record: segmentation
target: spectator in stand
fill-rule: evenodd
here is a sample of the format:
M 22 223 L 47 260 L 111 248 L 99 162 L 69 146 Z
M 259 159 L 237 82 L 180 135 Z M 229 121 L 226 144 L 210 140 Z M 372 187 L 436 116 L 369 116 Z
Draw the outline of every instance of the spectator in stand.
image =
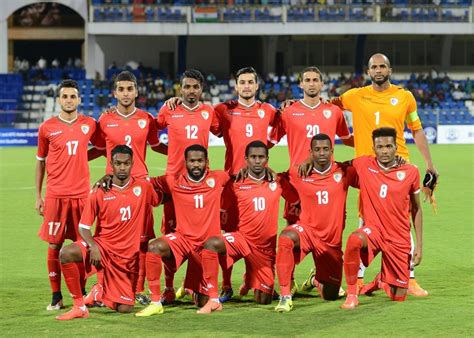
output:
M 47 63 L 46 59 L 42 56 L 40 56 L 39 60 L 37 62 L 37 68 L 41 70 L 46 69 L 47 65 Z
M 56 58 L 55 57 L 51 63 L 51 66 L 54 68 L 60 68 L 60 63 L 58 59 Z

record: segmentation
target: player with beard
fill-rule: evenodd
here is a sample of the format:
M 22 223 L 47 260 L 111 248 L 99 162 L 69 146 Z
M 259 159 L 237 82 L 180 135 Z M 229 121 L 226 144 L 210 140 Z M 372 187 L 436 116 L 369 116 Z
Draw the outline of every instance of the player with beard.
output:
M 372 130 L 382 127 L 390 127 L 396 130 L 397 155 L 409 161 L 409 154 L 404 135 L 405 123 L 412 132 L 414 141 L 426 164 L 428 172 L 438 176 L 431 157 L 426 136 L 417 113 L 416 101 L 411 92 L 390 83 L 392 72 L 390 61 L 385 55 L 378 53 L 371 56 L 369 60 L 367 74 L 371 77 L 372 84 L 365 87 L 351 89 L 339 97 L 331 100 L 330 102 L 352 112 L 353 129 L 355 148 L 355 157 L 366 156 L 373 156 Z M 427 296 L 428 292 L 420 287 L 415 279 L 414 270 L 411 270 L 408 294 L 416 296 Z M 363 284 L 363 279 L 366 268 L 361 264 L 358 283 L 360 288 Z M 428 190 L 427 198 L 432 202 L 433 192 Z M 359 204 L 359 211 L 364 207 Z M 363 219 L 360 224 L 363 225 Z
M 36 209 L 39 215 L 43 216 L 44 220 L 39 233 L 41 239 L 48 242 L 47 264 L 50 283 L 52 291 L 52 301 L 47 307 L 47 311 L 58 310 L 63 307 L 61 288 L 61 268 L 59 260 L 60 250 L 65 239 L 77 240 L 78 234 L 78 224 L 86 201 L 89 190 L 88 142 L 96 143 L 96 121 L 92 118 L 78 113 L 77 108 L 81 101 L 78 84 L 72 80 L 64 80 L 59 84 L 57 102 L 60 107 L 59 115 L 51 118 L 40 125 L 38 133 L 38 146 L 35 176 L 36 190 Z M 46 196 L 42 199 L 42 189 L 45 173 L 47 173 Z M 84 288 L 84 280 L 81 283 Z
M 195 144 L 185 148 L 184 155 L 186 170 L 172 175 L 166 175 L 150 179 L 156 189 L 171 195 L 175 203 L 176 219 L 176 230 L 150 242 L 146 259 L 147 265 L 147 277 L 152 301 L 150 305 L 135 315 L 139 317 L 146 317 L 163 313 L 161 290 L 161 276 L 164 264 L 168 271 L 175 271 L 188 259 L 188 264 L 184 284 L 185 288 L 192 290 L 197 304 L 203 306 L 208 300 L 206 288 L 203 279 L 201 259 L 201 254 L 205 241 L 210 237 L 220 235 L 220 200 L 224 185 L 229 181 L 230 177 L 225 171 L 208 171 L 208 161 L 207 150 L 203 145 Z

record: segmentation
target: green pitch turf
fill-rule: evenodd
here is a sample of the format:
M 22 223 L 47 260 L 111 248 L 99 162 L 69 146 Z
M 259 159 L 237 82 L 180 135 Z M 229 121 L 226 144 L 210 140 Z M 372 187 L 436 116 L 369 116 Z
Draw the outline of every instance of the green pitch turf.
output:
M 240 301 L 234 300 L 224 305 L 224 311 L 207 316 L 197 316 L 190 299 L 166 308 L 164 315 L 147 318 L 136 318 L 133 314 L 121 315 L 106 309 L 91 309 L 90 319 L 61 322 L 54 320 L 55 313 L 44 311 L 51 298 L 46 269 L 46 244 L 36 236 L 41 220 L 34 210 L 35 199 L 34 182 L 35 148 L 0 148 L 0 232 L 0 336 L 225 336 L 416 336 L 474 336 L 473 287 L 474 283 L 473 240 L 473 168 L 474 146 L 449 146 L 437 145 L 431 147 L 434 159 L 441 176 L 439 189 L 437 195 L 439 211 L 436 216 L 429 205 L 424 204 L 424 254 L 422 264 L 415 270 L 420 284 L 430 292 L 430 296 L 425 298 L 408 297 L 405 303 L 392 303 L 381 291 L 372 297 L 360 296 L 360 308 L 353 311 L 344 311 L 338 308 L 342 301 L 324 302 L 314 292 L 298 295 L 294 301 L 294 312 L 283 314 L 275 313 L 273 309 L 277 302 L 267 306 L 254 305 L 250 296 Z M 348 198 L 348 210 L 345 237 L 357 227 L 356 192 L 351 191 Z M 288 162 L 286 148 L 278 147 L 270 152 L 270 166 L 277 171 L 286 169 Z M 166 158 L 149 152 L 148 161 L 151 175 L 163 174 Z M 212 168 L 222 168 L 224 148 L 211 148 L 210 155 Z M 307 257 L 295 271 L 296 281 L 303 281 L 312 265 L 311 258 Z M 93 180 L 101 176 L 104 169 L 104 159 L 91 162 Z M 233 274 L 234 291 L 238 292 L 243 268 L 243 264 L 237 264 Z M 336 160 L 351 159 L 352 151 L 342 146 L 336 146 Z M 424 171 L 424 166 L 416 149 L 411 146 L 412 160 Z M 377 260 L 367 271 L 366 280 L 372 278 L 380 267 Z M 65 303 L 69 308 L 72 303 L 64 282 L 63 291 Z M 183 276 L 183 269 L 176 275 L 176 284 L 180 283 Z M 156 221 L 160 220 L 161 207 L 156 210 Z

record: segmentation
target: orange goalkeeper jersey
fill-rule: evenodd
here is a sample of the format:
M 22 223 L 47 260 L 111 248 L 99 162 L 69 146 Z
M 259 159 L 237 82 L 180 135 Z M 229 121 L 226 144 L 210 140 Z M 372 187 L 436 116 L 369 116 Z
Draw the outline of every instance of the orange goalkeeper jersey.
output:
M 365 87 L 352 89 L 346 92 L 338 98 L 331 100 L 331 103 L 335 104 L 344 109 L 352 112 L 353 128 L 355 147 L 355 157 L 367 155 L 374 155 L 372 147 L 373 143 L 372 138 L 372 130 L 382 127 L 391 127 L 396 129 L 397 135 L 397 142 L 398 149 L 397 154 L 406 159 L 410 158 L 404 135 L 405 122 L 412 131 L 418 130 L 422 128 L 421 122 L 417 113 L 416 101 L 411 93 L 399 86 L 391 84 L 389 89 L 381 92 L 375 91 L 371 85 Z

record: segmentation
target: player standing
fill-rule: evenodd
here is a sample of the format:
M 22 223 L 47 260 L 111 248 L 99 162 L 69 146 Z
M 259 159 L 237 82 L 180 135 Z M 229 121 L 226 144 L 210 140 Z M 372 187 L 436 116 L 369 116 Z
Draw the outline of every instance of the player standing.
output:
M 168 175 L 152 178 L 152 182 L 155 187 L 161 189 L 166 193 L 170 193 L 175 204 L 176 218 L 176 231 L 165 235 L 155 240 L 150 242 L 146 260 L 147 264 L 147 277 L 150 291 L 151 301 L 150 305 L 135 315 L 139 317 L 146 317 L 163 313 L 162 298 L 160 294 L 161 290 L 161 275 L 163 267 L 163 263 L 168 267 L 168 271 L 175 271 L 188 259 L 188 265 L 184 284 L 185 288 L 192 290 L 199 305 L 204 305 L 208 298 L 202 295 L 207 294 L 202 276 L 201 253 L 205 241 L 210 237 L 217 236 L 220 232 L 220 226 L 219 219 L 221 194 L 224 186 L 229 179 L 229 175 L 223 171 L 209 171 L 207 150 L 203 145 L 196 144 L 188 147 L 184 152 L 186 172 L 178 173 L 174 176 Z
M 311 156 L 313 160 L 313 172 L 305 178 L 299 177 L 296 167 L 290 168 L 290 182 L 298 192 L 302 206 L 299 222 L 287 227 L 279 235 L 276 268 L 281 291 L 280 303 L 274 309 L 278 312 L 287 312 L 292 310 L 293 306 L 291 291 L 291 277 L 295 264 L 299 263 L 308 253 L 312 253 L 316 268 L 316 274 L 313 283 L 318 289 L 323 299 L 328 300 L 335 300 L 339 295 L 339 291 L 342 279 L 342 235 L 345 224 L 346 199 L 349 185 L 355 185 L 355 174 L 349 170 L 342 164 L 333 161 L 333 146 L 331 137 L 325 134 L 317 134 L 311 138 Z
M 339 97 L 329 101 L 346 110 L 350 110 L 352 114 L 355 149 L 355 157 L 364 156 L 373 156 L 372 130 L 382 127 L 391 127 L 395 129 L 397 134 L 397 154 L 407 160 L 410 158 L 404 135 L 405 124 L 411 129 L 415 143 L 427 166 L 427 170 L 437 177 L 438 173 L 434 167 L 425 133 L 418 115 L 416 102 L 411 92 L 390 83 L 390 78 L 392 71 L 389 59 L 385 55 L 377 53 L 369 59 L 367 72 L 373 84 L 365 87 L 351 89 Z M 413 270 L 411 270 L 408 293 L 417 296 L 427 296 L 428 292 L 420 287 L 416 281 Z M 363 286 L 363 280 L 365 269 L 362 264 L 359 273 L 359 284 Z M 364 208 L 360 204 L 359 209 Z
M 156 119 L 158 128 L 163 129 L 168 128 L 168 160 L 165 174 L 173 177 L 186 171 L 183 159 L 183 153 L 187 147 L 194 144 L 198 144 L 207 149 L 210 132 L 218 133 L 218 122 L 216 121 L 213 107 L 200 102 L 205 80 L 203 76 L 198 70 L 191 69 L 184 72 L 181 77 L 181 92 L 182 96 L 180 100 L 182 103 L 173 110 L 168 108 L 166 105 L 162 107 Z M 173 200 L 164 204 L 164 212 L 162 226 L 162 233 L 167 234 L 175 231 L 176 224 L 176 219 Z M 162 303 L 171 303 L 175 300 L 174 281 L 174 275 L 175 271 L 165 271 L 165 289 L 162 296 Z
M 134 284 L 137 277 L 140 245 L 150 206 L 158 205 L 159 199 L 151 184 L 147 180 L 134 178 L 130 175 L 133 164 L 133 152 L 127 145 L 118 145 L 111 151 L 112 187 L 107 193 L 100 189 L 91 190 L 79 226 L 82 239 L 63 248 L 60 257 L 65 280 L 74 302 L 73 309 L 55 318 L 59 320 L 70 320 L 76 318 L 86 318 L 90 315 L 81 292 L 80 281 L 80 271 L 85 270 L 91 274 L 94 270 L 103 272 L 103 303 L 117 312 L 128 313 L 132 311 L 135 301 L 135 288 Z M 90 230 L 93 224 L 96 218 L 96 232 L 93 238 Z
M 422 258 L 422 211 L 419 197 L 420 187 L 418 170 L 415 166 L 408 164 L 396 168 L 395 160 L 397 135 L 394 128 L 380 128 L 373 131 L 373 139 L 375 158 L 371 156 L 363 156 L 353 160 L 352 164 L 357 172 L 363 206 L 363 212 L 364 226 L 352 233 L 348 239 L 344 256 L 344 268 L 347 285 L 347 298 L 341 308 L 352 309 L 358 306 L 358 292 L 368 294 L 382 287 L 393 301 L 404 301 L 409 283 L 411 253 L 410 224 L 409 216 L 411 211 L 416 238 L 416 245 L 413 252 L 413 264 L 418 265 Z M 360 259 L 366 267 L 380 251 L 382 254 L 382 265 L 381 272 L 372 283 L 358 291 L 357 276 Z
M 95 146 L 100 150 L 106 149 L 107 163 L 106 173 L 110 175 L 112 171 L 111 162 L 111 152 L 114 147 L 118 145 L 124 144 L 130 147 L 134 152 L 134 165 L 132 169 L 131 176 L 138 178 L 146 178 L 149 176 L 147 167 L 145 162 L 147 145 L 148 143 L 153 151 L 166 154 L 166 147 L 158 141 L 158 132 L 155 121 L 152 115 L 140 109 L 136 108 L 135 103 L 138 94 L 136 77 L 127 70 L 118 74 L 114 81 L 114 96 L 117 100 L 117 108 L 102 114 L 99 119 L 99 125 L 103 139 L 101 147 Z M 142 237 L 140 268 L 139 277 L 137 283 L 137 301 L 143 304 L 147 304 L 149 300 L 144 294 L 145 268 L 145 259 L 148 241 L 155 237 L 153 226 L 153 212 L 151 206 L 148 214 L 146 231 Z M 92 289 L 87 301 L 92 301 L 91 296 L 97 291 Z
M 59 115 L 49 119 L 40 125 L 38 135 L 38 146 L 35 176 L 36 194 L 36 209 L 40 215 L 45 217 L 39 233 L 41 239 L 48 242 L 47 266 L 52 293 L 52 299 L 51 304 L 47 306 L 47 310 L 58 310 L 63 307 L 61 288 L 61 269 L 59 259 L 59 252 L 65 239 L 77 240 L 78 236 L 78 226 L 81 215 L 89 190 L 88 145 L 90 141 L 95 142 L 96 123 L 94 119 L 78 113 L 77 108 L 81 101 L 78 84 L 72 80 L 64 80 L 59 84 L 57 102 L 60 107 Z M 46 171 L 47 175 L 46 193 L 44 201 L 42 197 L 42 187 Z

